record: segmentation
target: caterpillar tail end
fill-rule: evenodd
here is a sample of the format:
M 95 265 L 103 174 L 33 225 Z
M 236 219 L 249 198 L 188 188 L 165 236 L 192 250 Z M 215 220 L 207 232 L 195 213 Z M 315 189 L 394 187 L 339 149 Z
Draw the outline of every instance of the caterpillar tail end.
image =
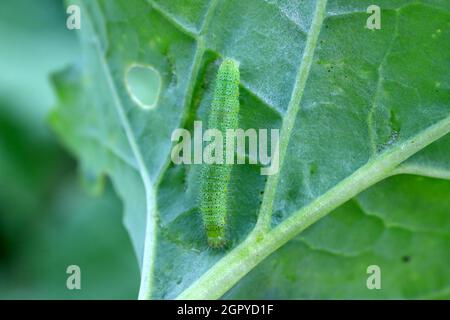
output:
M 208 240 L 207 240 L 209 247 L 216 249 L 219 249 L 224 248 L 227 243 L 227 241 L 225 237 L 208 237 Z
M 210 248 L 219 249 L 224 248 L 227 243 L 226 233 L 225 228 L 225 217 L 223 216 L 217 218 L 221 219 L 217 222 L 217 221 L 213 224 L 209 224 L 205 225 L 207 232 L 207 242 Z

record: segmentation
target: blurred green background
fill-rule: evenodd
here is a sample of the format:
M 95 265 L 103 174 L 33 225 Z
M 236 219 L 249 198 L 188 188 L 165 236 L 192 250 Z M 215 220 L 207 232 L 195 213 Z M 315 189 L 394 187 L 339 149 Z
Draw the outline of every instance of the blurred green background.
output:
M 122 224 L 122 205 L 107 181 L 102 193 L 96 196 L 89 194 L 80 181 L 75 160 L 61 148 L 47 123 L 47 114 L 56 101 L 50 82 L 51 73 L 70 64 L 77 63 L 80 55 L 75 31 L 66 30 L 66 12 L 61 0 L 1 0 L 0 5 L 0 263 L 0 299 L 133 299 L 137 297 L 139 281 L 139 268 L 128 236 Z M 66 267 L 73 264 L 81 267 L 81 290 L 67 290 L 66 285 Z

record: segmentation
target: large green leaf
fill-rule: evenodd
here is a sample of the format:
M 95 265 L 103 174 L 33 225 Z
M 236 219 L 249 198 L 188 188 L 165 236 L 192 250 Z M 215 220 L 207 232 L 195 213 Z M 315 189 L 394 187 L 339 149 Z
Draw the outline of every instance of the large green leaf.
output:
M 253 0 L 169 1 L 76 1 L 82 8 L 83 25 L 79 34 L 84 50 L 82 65 L 56 75 L 54 81 L 60 101 L 52 116 L 52 123 L 63 141 L 80 159 L 87 172 L 110 177 L 125 206 L 125 221 L 141 264 L 141 298 L 219 298 L 269 255 L 277 251 L 227 296 L 234 297 L 254 297 L 259 286 L 258 297 L 415 297 L 426 296 L 449 286 L 448 266 L 448 205 L 442 190 L 449 190 L 447 181 L 390 179 L 364 194 L 359 193 L 394 174 L 411 173 L 449 179 L 448 136 L 433 144 L 450 131 L 450 77 L 448 71 L 450 60 L 450 7 L 446 1 L 380 1 L 382 24 L 381 30 L 368 30 L 366 25 L 368 1 L 267 1 Z M 280 173 L 265 179 L 255 165 L 234 166 L 230 191 L 230 247 L 223 251 L 208 249 L 197 205 L 199 177 L 199 167 L 174 165 L 170 160 L 172 130 L 180 127 L 192 129 L 194 119 L 205 120 L 208 114 L 214 77 L 221 57 L 230 57 L 240 62 L 241 80 L 240 128 L 280 128 Z M 155 108 L 142 108 L 130 94 L 127 72 L 134 65 L 146 66 L 155 74 L 147 90 L 160 93 Z M 365 292 L 365 267 L 378 263 L 392 270 L 381 295 Z M 403 277 L 401 283 L 421 272 L 425 262 L 416 263 L 415 254 L 432 260 L 434 275 L 403 289 L 391 279 Z M 411 273 L 401 273 L 394 258 L 398 246 L 409 240 L 411 261 Z M 281 246 L 334 209 L 334 213 L 306 231 L 280 250 Z M 430 186 L 441 192 L 433 206 L 425 205 L 435 195 Z M 334 295 L 336 288 L 349 279 L 351 283 L 338 295 Z M 417 208 L 413 201 L 421 196 L 425 204 Z M 416 226 L 429 224 L 424 235 Z M 270 270 L 274 262 L 280 266 L 276 273 Z

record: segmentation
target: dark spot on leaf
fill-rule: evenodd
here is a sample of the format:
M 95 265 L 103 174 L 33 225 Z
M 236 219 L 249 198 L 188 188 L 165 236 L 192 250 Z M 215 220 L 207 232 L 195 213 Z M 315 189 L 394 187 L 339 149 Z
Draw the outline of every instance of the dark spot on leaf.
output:
M 392 109 L 391 108 L 389 117 L 390 125 L 393 131 L 399 132 L 400 130 L 400 122 L 395 111 Z
M 314 163 L 310 164 L 310 169 L 309 167 L 310 175 L 312 175 L 316 174 L 318 168 L 317 163 Z
M 410 256 L 406 255 L 407 256 L 403 256 L 402 259 L 403 262 L 406 263 L 410 262 L 411 258 Z

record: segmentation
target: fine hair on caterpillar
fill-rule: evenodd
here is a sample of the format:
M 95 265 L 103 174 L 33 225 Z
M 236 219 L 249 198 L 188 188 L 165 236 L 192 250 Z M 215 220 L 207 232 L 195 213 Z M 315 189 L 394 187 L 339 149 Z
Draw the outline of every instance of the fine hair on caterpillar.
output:
M 207 122 L 204 126 L 202 121 L 193 121 L 193 135 L 188 129 L 178 128 L 173 131 L 171 138 L 171 142 L 179 142 L 172 147 L 171 158 L 174 164 L 201 164 L 199 180 L 200 184 L 198 203 L 198 207 L 201 214 L 207 240 L 210 247 L 217 248 L 225 247 L 227 241 L 228 217 L 231 174 L 234 165 L 251 164 L 260 164 L 260 175 L 267 175 L 277 174 L 279 167 L 279 159 L 278 148 L 279 130 L 262 128 L 257 129 L 251 128 L 238 128 L 239 120 L 239 88 L 240 80 L 238 63 L 231 59 L 225 58 L 219 67 L 216 78 L 212 101 L 210 106 L 207 110 Z M 268 139 L 268 134 L 270 138 L 270 145 Z M 269 157 L 269 149 L 272 151 Z M 203 132 L 203 127 L 207 128 Z
M 208 245 L 213 248 L 221 248 L 225 246 L 227 242 L 226 232 L 228 219 L 227 215 L 228 211 L 228 201 L 229 185 L 231 177 L 232 165 L 224 163 L 220 164 L 214 163 L 202 165 L 199 206 L 206 233 Z M 236 130 L 238 126 L 239 102 L 239 86 L 240 76 L 237 62 L 227 58 L 221 64 L 218 71 L 216 79 L 214 93 L 208 119 L 208 129 L 215 129 L 221 132 L 225 138 L 225 145 L 227 141 L 226 130 L 231 129 Z M 226 159 L 226 151 L 222 150 L 222 157 Z

